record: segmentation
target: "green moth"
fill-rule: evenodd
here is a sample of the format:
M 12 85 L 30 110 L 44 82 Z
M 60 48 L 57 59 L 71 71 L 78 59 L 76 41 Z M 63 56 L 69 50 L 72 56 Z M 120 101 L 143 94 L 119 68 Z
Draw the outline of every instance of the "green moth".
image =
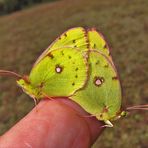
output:
M 113 127 L 111 121 L 117 119 L 126 114 L 126 111 L 122 110 L 121 105 L 122 94 L 121 89 L 121 84 L 118 77 L 117 71 L 114 65 L 110 52 L 109 47 L 102 34 L 98 32 L 93 28 L 89 29 L 85 29 L 82 27 L 77 27 L 68 30 L 58 37 L 41 55 L 35 63 L 29 75 L 27 76 L 21 76 L 13 72 L 2 70 L 0 70 L 0 74 L 7 75 L 15 76 L 17 79 L 17 83 L 24 91 L 26 93 L 36 100 L 42 99 L 46 97 L 50 98 L 63 97 L 67 97 L 71 99 L 77 103 L 85 110 L 93 116 L 94 116 L 99 120 L 104 121 L 106 125 L 104 126 Z M 141 105 L 128 108 L 125 110 L 136 109 L 142 109 L 147 110 L 147 105 Z

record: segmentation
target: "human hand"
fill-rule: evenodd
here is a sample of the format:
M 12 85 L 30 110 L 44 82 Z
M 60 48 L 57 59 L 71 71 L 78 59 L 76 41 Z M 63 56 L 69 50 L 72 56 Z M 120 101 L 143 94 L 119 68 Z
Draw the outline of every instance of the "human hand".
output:
M 56 99 L 50 100 L 45 99 L 40 102 L 34 109 L 6 133 L 2 136 L 0 138 L 0 148 L 88 148 L 94 143 L 97 138 L 101 133 L 103 129 L 103 128 L 100 127 L 104 124 L 103 123 L 98 121 L 93 117 L 83 117 L 88 115 L 82 108 L 72 101 L 68 99 L 64 99 L 60 98 Z

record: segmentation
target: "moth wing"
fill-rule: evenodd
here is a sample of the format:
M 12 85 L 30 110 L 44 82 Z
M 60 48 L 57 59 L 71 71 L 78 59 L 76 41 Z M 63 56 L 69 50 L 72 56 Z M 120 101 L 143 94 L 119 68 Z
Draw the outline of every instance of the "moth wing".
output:
M 76 47 L 82 50 L 86 50 L 87 44 L 88 44 L 87 41 L 87 33 L 85 29 L 81 27 L 74 27 L 76 28 L 72 28 L 68 30 L 61 35 L 51 44 L 50 49 L 51 50 L 61 47 L 66 47 L 64 46 L 70 47 L 74 47 L 72 48 Z
M 104 55 L 98 52 L 99 51 L 92 50 L 91 52 L 90 50 L 89 60 L 90 66 L 89 75 L 89 79 L 86 86 L 80 91 L 77 92 L 70 98 L 79 104 L 89 113 L 96 116 L 99 120 L 109 120 L 112 118 L 114 118 L 119 111 L 121 106 L 121 86 L 116 72 L 110 60 Z
M 46 49 L 41 55 L 35 63 L 35 65 L 51 51 L 55 49 L 66 47 L 78 48 L 82 50 L 82 51 L 87 50 L 87 46 L 88 44 L 86 30 L 84 28 L 80 27 L 77 27 L 70 29 L 65 32 L 61 35 Z
M 90 28 L 92 29 L 88 29 L 87 34 L 88 34 L 89 48 L 91 49 L 95 49 L 102 53 L 103 54 L 108 58 L 109 58 L 109 59 L 112 63 L 114 65 L 112 61 L 112 58 L 110 53 L 110 49 L 108 44 L 106 40 L 103 35 L 104 34 L 102 34 L 95 29 L 96 28 Z
M 29 79 L 33 87 L 41 89 L 42 92 L 48 96 L 53 97 L 63 96 L 64 97 L 72 95 L 72 94 L 85 85 L 88 76 L 88 68 L 87 61 L 85 57 L 78 49 L 69 47 L 63 47 L 65 48 L 61 48 L 50 51 L 38 64 L 34 66 L 30 74 Z

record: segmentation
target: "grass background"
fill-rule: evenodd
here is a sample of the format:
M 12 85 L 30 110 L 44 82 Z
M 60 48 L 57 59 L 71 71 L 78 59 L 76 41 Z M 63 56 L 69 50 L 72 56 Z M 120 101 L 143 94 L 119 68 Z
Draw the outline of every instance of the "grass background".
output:
M 131 106 L 137 104 L 144 104 L 148 103 L 148 21 L 147 17 L 148 13 L 148 0 L 135 0 L 131 1 L 127 0 L 122 1 L 114 0 L 92 0 L 94 1 L 86 0 L 63 0 L 48 4 L 42 4 L 29 9 L 25 10 L 5 16 L 0 16 L 0 69 L 12 70 L 22 74 L 28 74 L 34 62 L 41 53 L 56 37 L 69 28 L 77 26 L 95 27 L 105 34 L 112 48 L 112 52 L 113 58 L 119 72 L 121 78 L 123 89 L 123 102 L 124 106 Z M 127 148 L 131 147 L 138 148 L 148 148 L 148 114 L 145 112 L 136 111 L 136 112 L 127 117 L 116 122 L 114 128 L 107 128 L 94 145 L 93 148 L 103 147 L 104 148 Z M 11 127 L 26 114 L 30 111 L 33 106 L 34 102 L 17 87 L 14 80 L 10 78 L 0 78 L 0 134 L 2 134 Z

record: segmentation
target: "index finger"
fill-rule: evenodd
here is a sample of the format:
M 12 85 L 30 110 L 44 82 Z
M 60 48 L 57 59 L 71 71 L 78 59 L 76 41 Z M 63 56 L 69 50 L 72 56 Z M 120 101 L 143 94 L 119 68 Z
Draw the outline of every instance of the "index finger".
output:
M 15 148 L 19 147 L 23 148 L 30 147 L 41 148 L 39 147 L 46 148 L 50 148 L 48 147 L 57 148 L 82 147 L 86 148 L 90 146 L 101 133 L 103 128 L 99 128 L 102 126 L 102 123 L 98 121 L 94 118 L 86 118 L 82 116 L 87 115 L 87 114 L 82 108 L 75 103 L 67 99 L 58 98 L 60 99 L 52 100 L 43 100 L 25 117 L 6 133 L 0 138 L 0 143 L 1 147 L 15 147 Z

